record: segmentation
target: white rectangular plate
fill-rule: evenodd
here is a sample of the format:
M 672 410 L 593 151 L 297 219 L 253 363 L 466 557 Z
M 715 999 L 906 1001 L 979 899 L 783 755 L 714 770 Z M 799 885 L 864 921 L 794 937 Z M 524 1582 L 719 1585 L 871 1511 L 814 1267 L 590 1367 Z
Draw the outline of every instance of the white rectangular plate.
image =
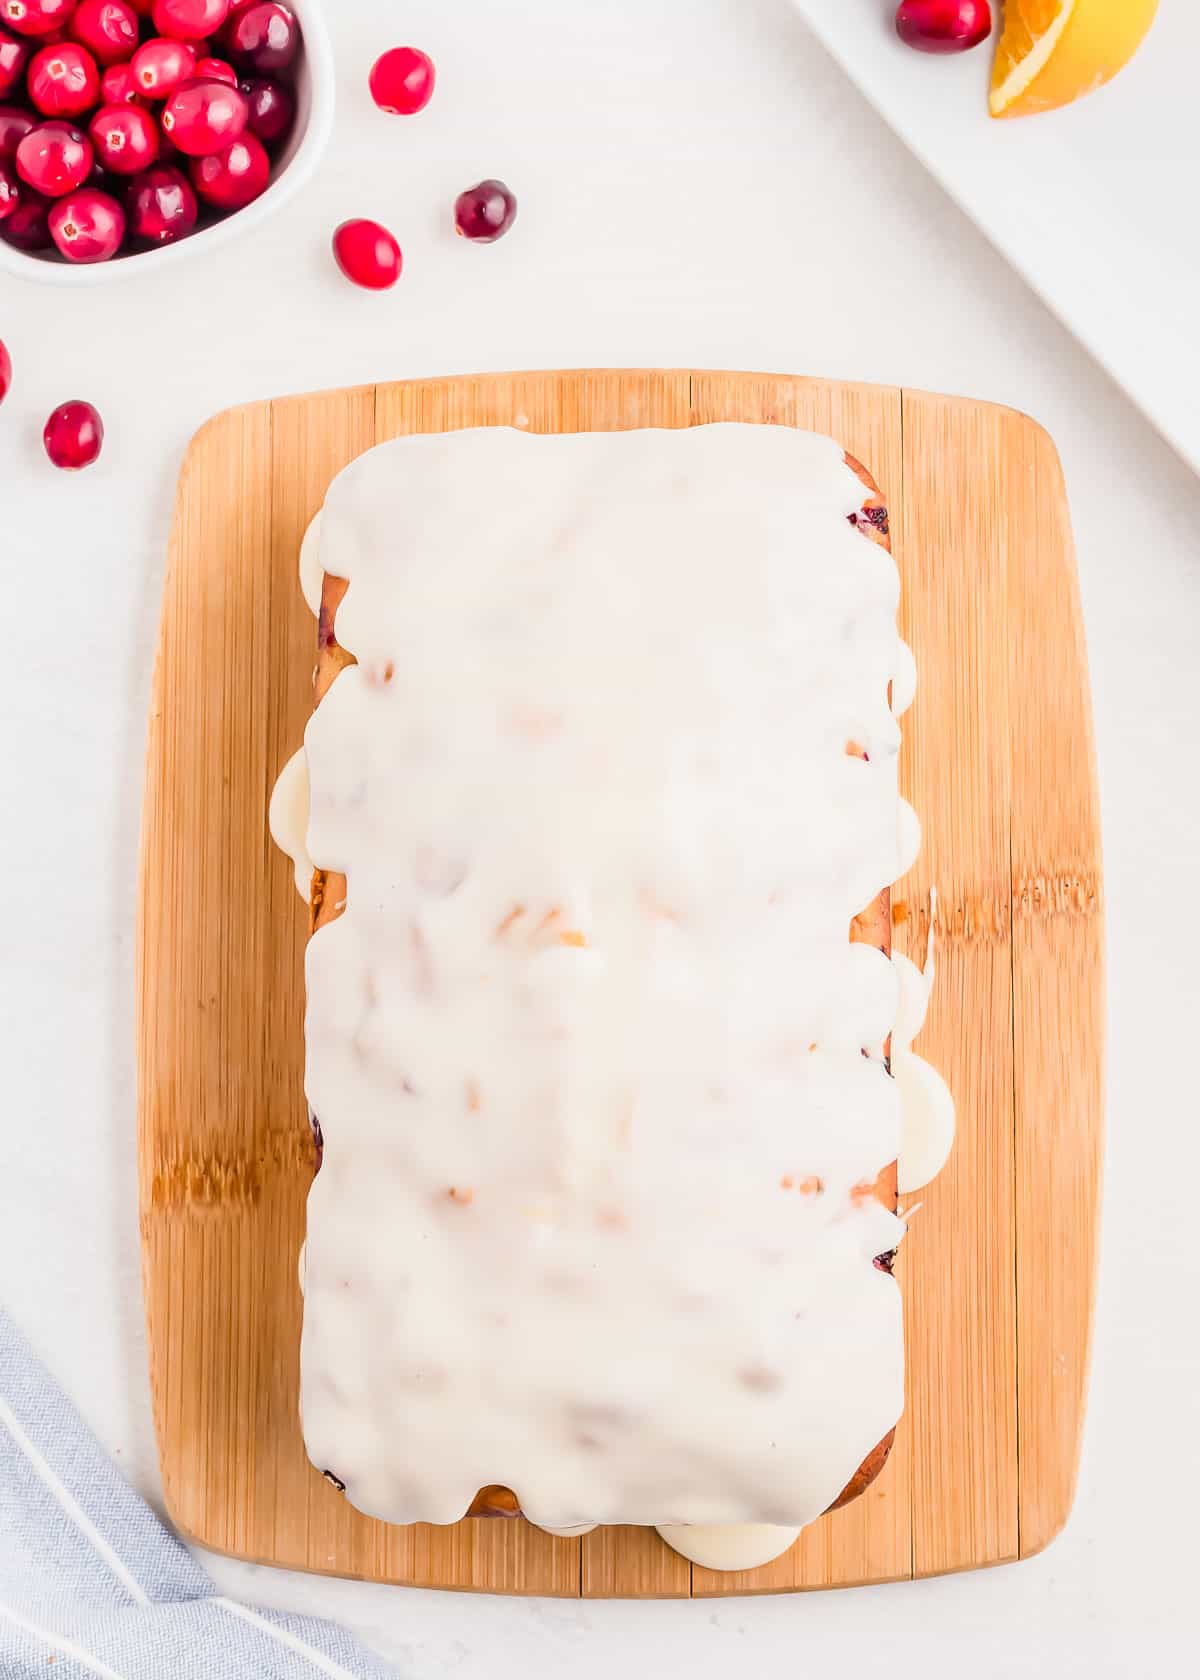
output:
M 1194 213 L 1200 154 L 1193 76 L 1200 61 L 1200 5 L 1164 0 L 1152 31 L 1135 59 L 1111 85 L 1063 110 L 1010 121 L 993 121 L 987 111 L 991 42 L 957 60 L 931 56 L 907 49 L 894 34 L 892 0 L 794 0 L 816 35 L 890 126 L 1193 466 L 1200 470 L 1200 391 L 1197 387 L 1196 299 L 1200 292 L 1200 218 Z

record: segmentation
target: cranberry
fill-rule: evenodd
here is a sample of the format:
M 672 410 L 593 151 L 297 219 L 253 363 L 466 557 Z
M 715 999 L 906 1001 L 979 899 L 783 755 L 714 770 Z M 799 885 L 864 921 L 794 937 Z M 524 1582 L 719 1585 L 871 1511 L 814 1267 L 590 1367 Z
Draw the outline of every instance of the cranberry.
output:
M 459 234 L 474 242 L 493 242 L 503 236 L 511 227 L 517 212 L 517 201 L 510 189 L 500 180 L 487 179 L 460 194 L 455 203 L 455 224 Z
M 19 107 L 0 105 L 0 160 L 7 160 L 14 157 L 18 143 L 36 124 L 36 119 L 27 111 Z
M 68 31 L 71 38 L 86 47 L 101 66 L 108 66 L 128 60 L 138 45 L 139 35 L 137 14 L 126 0 L 81 0 L 70 20 Z
M 0 239 L 13 247 L 29 253 L 45 250 L 51 243 L 48 225 L 49 201 L 27 188 L 23 188 L 18 206 L 0 225 Z
M 191 157 L 204 157 L 224 150 L 246 129 L 249 105 L 239 90 L 220 81 L 192 80 L 172 94 L 164 108 L 161 119 L 163 133 L 178 150 Z
M 15 170 L 9 162 L 0 161 L 0 222 L 5 222 L 19 207 L 21 196 L 20 184 L 16 175 Z
M 0 97 L 5 96 L 20 86 L 32 49 L 29 43 L 0 28 Z
M 869 525 L 886 537 L 889 533 L 889 513 L 887 508 L 882 506 L 865 506 L 860 510 L 847 516 L 850 523 L 859 529 Z
M 226 21 L 229 10 L 229 0 L 154 0 L 152 14 L 154 25 L 159 34 L 177 39 L 200 40 L 220 28 Z
M 283 4 L 263 3 L 250 6 L 241 12 L 234 22 L 229 42 L 232 55 L 260 72 L 268 74 L 287 68 L 295 58 L 300 38 L 298 26 L 292 13 Z
M 162 38 L 151 38 L 138 48 L 131 61 L 134 78 L 142 96 L 151 100 L 164 100 L 181 84 L 192 77 L 196 61 L 196 53 L 190 44 Z
M 49 197 L 60 197 L 82 185 L 91 171 L 94 160 L 93 146 L 83 133 L 66 122 L 54 121 L 37 126 L 19 142 L 16 153 L 17 173 L 33 188 Z
M 179 169 L 169 165 L 161 164 L 136 177 L 130 184 L 127 200 L 129 230 L 134 239 L 144 244 L 161 245 L 172 243 L 192 233 L 198 218 L 197 198 L 188 179 Z
M 57 201 L 49 213 L 50 233 L 62 256 L 75 263 L 92 263 L 110 260 L 119 251 L 125 235 L 126 221 L 125 213 L 118 201 L 108 193 L 90 187 Z
M 43 48 L 35 54 L 29 67 L 27 81 L 30 99 L 38 111 L 47 116 L 80 116 L 96 105 L 100 97 L 100 77 L 95 61 L 87 50 L 75 43 L 69 42 Z
M 76 399 L 61 405 L 52 412 L 44 428 L 43 439 L 47 455 L 54 465 L 65 470 L 81 470 L 94 463 L 101 453 L 105 431 L 100 415 L 92 404 Z
M 0 339 L 0 403 L 4 400 L 11 386 L 12 376 L 12 365 L 10 355 L 4 343 Z
M 200 197 L 215 207 L 225 210 L 238 210 L 258 198 L 270 183 L 270 160 L 262 144 L 253 134 L 243 133 L 224 151 L 216 155 L 193 159 L 191 166 L 192 183 Z
M 267 78 L 250 78 L 240 81 L 240 87 L 248 103 L 248 129 L 267 145 L 273 145 L 284 139 L 290 131 L 295 117 L 296 101 L 292 91 L 277 81 Z
M 407 47 L 397 47 L 383 54 L 374 64 L 369 77 L 369 87 L 373 100 L 380 109 L 391 114 L 409 115 L 421 111 L 430 102 L 435 86 L 435 67 L 428 55 L 418 49 Z
M 907 44 L 927 53 L 955 53 L 973 48 L 987 38 L 993 24 L 988 0 L 902 0 L 896 14 L 895 24 L 898 35 Z
M 36 37 L 50 35 L 66 23 L 76 4 L 76 0 L 0 0 L 0 22 L 18 34 Z
M 238 86 L 238 74 L 228 62 L 215 57 L 206 57 L 198 60 L 195 67 L 194 76 L 196 80 L 218 80 L 233 86 Z
M 142 103 L 140 86 L 136 80 L 130 63 L 120 63 L 105 70 L 101 78 L 101 98 L 105 105 L 133 103 Z
M 336 229 L 332 240 L 335 259 L 342 273 L 355 284 L 369 289 L 382 290 L 390 288 L 399 279 L 402 268 L 402 254 L 399 246 L 391 232 L 374 220 L 354 219 L 345 222 Z
M 92 119 L 88 129 L 98 162 L 103 168 L 119 175 L 133 175 L 147 168 L 157 160 L 160 149 L 160 133 L 152 115 L 139 105 L 125 104 L 103 107 Z
M 128 3 L 140 18 L 149 19 L 153 11 L 154 0 L 128 0 Z
M 222 45 L 227 47 L 231 43 L 233 30 L 238 17 L 251 6 L 260 3 L 260 0 L 230 0 L 226 21 L 216 33 L 216 38 Z

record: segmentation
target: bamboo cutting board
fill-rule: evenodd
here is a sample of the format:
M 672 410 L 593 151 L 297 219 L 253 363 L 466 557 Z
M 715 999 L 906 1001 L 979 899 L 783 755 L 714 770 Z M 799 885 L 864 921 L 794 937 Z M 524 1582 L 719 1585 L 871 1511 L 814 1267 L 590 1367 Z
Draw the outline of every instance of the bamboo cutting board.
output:
M 1103 944 L 1096 789 L 1085 656 L 1062 471 L 1048 435 L 1013 410 L 907 391 L 749 374 L 603 371 L 478 377 L 369 387 L 260 404 L 217 416 L 193 440 L 179 485 L 151 716 L 141 877 L 139 995 L 141 1221 L 154 1405 L 168 1508 L 181 1531 L 215 1550 L 290 1567 L 410 1584 L 558 1595 L 677 1595 L 789 1590 L 923 1576 L 1030 1556 L 1061 1529 L 1073 1496 L 1088 1363 L 1102 1122 Z M 920 1050 L 943 1071 L 958 1101 L 959 1137 L 950 1166 L 925 1193 L 900 1258 L 908 1351 L 907 1410 L 885 1473 L 857 1503 L 812 1525 L 784 1559 L 732 1577 L 690 1567 L 648 1531 L 622 1528 L 556 1541 L 516 1519 L 393 1528 L 359 1515 L 306 1463 L 297 1418 L 300 1247 L 312 1158 L 302 1086 L 303 951 L 308 916 L 265 829 L 269 791 L 309 716 L 315 628 L 296 583 L 299 540 L 335 472 L 374 443 L 400 434 L 495 422 L 552 431 L 698 423 L 722 419 L 799 425 L 831 434 L 868 467 L 886 493 L 903 590 L 902 630 L 917 655 L 921 686 L 904 726 L 901 784 L 925 825 L 920 863 L 893 894 L 897 947 L 919 955 L 927 932 L 929 884 L 937 883 L 938 984 Z

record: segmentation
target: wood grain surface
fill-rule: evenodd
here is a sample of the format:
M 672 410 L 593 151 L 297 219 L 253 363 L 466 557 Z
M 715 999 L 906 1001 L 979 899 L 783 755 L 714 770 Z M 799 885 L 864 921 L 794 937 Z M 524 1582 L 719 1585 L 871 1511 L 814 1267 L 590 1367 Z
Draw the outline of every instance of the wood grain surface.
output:
M 284 399 L 218 415 L 193 440 L 179 483 L 152 706 L 142 852 L 138 999 L 141 1217 L 153 1395 L 168 1510 L 183 1532 L 218 1551 L 295 1568 L 418 1585 L 557 1595 L 685 1596 L 789 1590 L 907 1578 L 1013 1560 L 1041 1549 L 1064 1524 L 1073 1497 L 1088 1366 L 1102 1125 L 1103 940 L 1097 803 L 1086 664 L 1065 493 L 1054 444 L 1032 421 L 1008 409 L 903 390 L 737 373 L 595 371 L 431 380 Z M 556 1541 L 517 1518 L 399 1527 L 361 1517 L 306 1462 L 297 1418 L 300 1248 L 312 1161 L 302 1084 L 303 953 L 308 913 L 265 830 L 268 793 L 309 716 L 315 629 L 296 582 L 299 541 L 335 472 L 374 443 L 400 434 L 492 423 L 558 431 L 694 424 L 721 419 L 798 425 L 828 433 L 865 464 L 885 491 L 904 592 L 900 624 L 917 657 L 921 686 L 905 725 L 900 781 L 924 822 L 922 857 L 893 895 L 896 948 L 919 954 L 928 929 L 930 885 L 937 885 L 938 982 L 920 1049 L 945 1073 L 959 1104 L 959 1139 L 949 1168 L 925 1193 L 898 1263 L 908 1343 L 907 1408 L 888 1467 L 860 1500 L 811 1526 L 786 1556 L 764 1569 L 728 1576 L 691 1567 L 646 1530 L 616 1528 Z

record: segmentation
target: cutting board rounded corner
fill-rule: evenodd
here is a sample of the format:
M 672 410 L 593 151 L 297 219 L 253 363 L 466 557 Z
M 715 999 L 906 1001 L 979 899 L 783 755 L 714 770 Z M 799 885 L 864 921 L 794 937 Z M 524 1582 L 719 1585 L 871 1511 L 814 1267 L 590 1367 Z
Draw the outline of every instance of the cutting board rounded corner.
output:
M 1048 432 L 1019 410 L 922 392 L 750 372 L 601 369 L 423 380 L 280 398 L 216 415 L 193 438 L 179 481 L 151 715 L 140 877 L 138 948 L 139 1165 L 145 1289 L 155 1418 L 170 1514 L 196 1543 L 232 1557 L 377 1581 L 550 1596 L 696 1596 L 789 1591 L 950 1573 L 1033 1555 L 1063 1529 L 1073 1500 L 1089 1356 L 1101 1142 L 1104 1011 L 1102 886 L 1086 657 L 1061 465 Z M 877 1483 L 856 1503 L 812 1525 L 778 1563 L 733 1577 L 692 1568 L 648 1530 L 610 1529 L 562 1542 L 517 1521 L 470 1521 L 442 1530 L 388 1526 L 359 1515 L 316 1478 L 304 1454 L 296 1408 L 300 1306 L 294 1271 L 312 1165 L 302 1071 L 303 958 L 306 929 L 288 867 L 266 838 L 266 797 L 308 719 L 314 628 L 295 581 L 300 539 L 335 473 L 378 441 L 411 432 L 507 422 L 545 431 L 734 420 L 801 425 L 833 436 L 869 469 L 886 494 L 903 590 L 901 625 L 922 673 L 901 759 L 902 789 L 921 814 L 926 844 L 915 871 L 897 888 L 899 946 L 916 952 L 928 932 L 929 886 L 937 884 L 938 982 L 923 1047 L 956 1092 L 961 1132 L 949 1168 L 926 1192 L 898 1264 L 906 1316 L 907 1406 L 891 1459 Z

